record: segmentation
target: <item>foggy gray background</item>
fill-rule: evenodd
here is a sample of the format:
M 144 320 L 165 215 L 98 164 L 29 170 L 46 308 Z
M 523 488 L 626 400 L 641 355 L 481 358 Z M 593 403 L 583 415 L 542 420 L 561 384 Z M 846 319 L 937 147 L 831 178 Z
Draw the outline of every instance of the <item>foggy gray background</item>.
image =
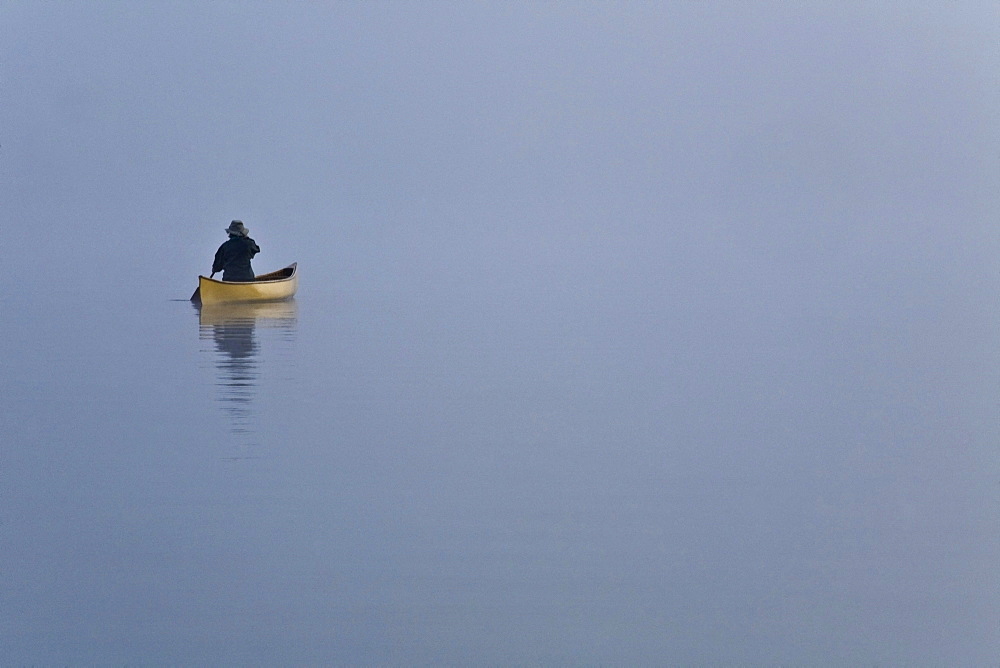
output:
M 15 663 L 124 663 L 993 664 L 1000 655 L 998 404 L 1000 10 L 995 2 L 761 3 L 376 3 L 0 2 L 0 301 L 0 661 Z M 258 273 L 299 261 L 302 281 L 291 326 L 256 327 L 249 359 L 254 380 L 237 429 L 225 409 L 225 354 L 186 303 L 232 219 L 242 219 L 264 251 L 253 262 Z

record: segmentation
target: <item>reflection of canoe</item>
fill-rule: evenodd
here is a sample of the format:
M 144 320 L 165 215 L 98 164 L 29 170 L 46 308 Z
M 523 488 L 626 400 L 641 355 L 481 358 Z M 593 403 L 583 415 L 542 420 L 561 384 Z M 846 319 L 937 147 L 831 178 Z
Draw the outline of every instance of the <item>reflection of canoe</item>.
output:
M 198 337 L 201 343 L 201 351 L 207 355 L 215 369 L 218 405 L 229 419 L 231 432 L 247 447 L 261 442 L 254 434 L 258 431 L 258 392 L 267 368 L 276 362 L 281 369 L 294 362 L 289 359 L 297 333 L 297 304 L 294 298 L 279 301 L 196 304 L 192 307 L 198 314 Z M 244 450 L 238 458 L 254 455 Z
M 277 271 L 257 276 L 253 282 L 230 282 L 199 276 L 199 288 L 192 297 L 192 301 L 199 301 L 204 304 L 260 302 L 278 301 L 293 297 L 297 288 L 297 264 L 293 264 Z
M 297 306 L 294 299 L 279 301 L 239 303 L 240 302 L 204 304 L 198 308 L 200 326 L 236 326 L 246 324 L 267 327 L 281 327 L 294 326 L 297 318 Z

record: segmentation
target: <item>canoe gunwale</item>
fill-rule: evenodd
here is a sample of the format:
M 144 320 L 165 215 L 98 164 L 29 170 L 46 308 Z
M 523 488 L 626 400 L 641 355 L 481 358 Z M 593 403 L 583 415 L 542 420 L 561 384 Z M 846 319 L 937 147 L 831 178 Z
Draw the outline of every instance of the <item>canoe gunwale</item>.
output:
M 198 277 L 202 279 L 223 285 L 242 285 L 258 283 L 273 283 L 283 281 L 291 280 L 296 277 L 297 269 L 297 263 L 292 263 L 291 265 L 275 271 L 260 275 L 255 277 L 253 281 L 226 281 L 203 276 Z

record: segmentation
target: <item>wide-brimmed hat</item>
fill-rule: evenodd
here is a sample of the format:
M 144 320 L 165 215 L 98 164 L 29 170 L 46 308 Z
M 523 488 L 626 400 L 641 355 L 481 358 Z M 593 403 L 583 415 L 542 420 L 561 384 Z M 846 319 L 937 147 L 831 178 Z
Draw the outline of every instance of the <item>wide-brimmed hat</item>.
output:
M 242 221 L 237 220 L 233 220 L 227 229 L 225 230 L 228 234 L 233 235 L 247 236 L 249 231 L 243 224 Z

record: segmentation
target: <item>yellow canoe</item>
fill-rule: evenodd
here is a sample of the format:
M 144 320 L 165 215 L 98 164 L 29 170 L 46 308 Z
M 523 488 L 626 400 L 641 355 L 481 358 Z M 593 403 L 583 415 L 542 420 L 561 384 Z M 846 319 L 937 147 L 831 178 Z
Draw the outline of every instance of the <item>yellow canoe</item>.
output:
M 258 275 L 253 282 L 230 282 L 199 276 L 199 286 L 191 300 L 204 304 L 263 302 L 278 301 L 291 298 L 296 292 L 298 280 L 297 273 L 297 262 L 272 273 Z

